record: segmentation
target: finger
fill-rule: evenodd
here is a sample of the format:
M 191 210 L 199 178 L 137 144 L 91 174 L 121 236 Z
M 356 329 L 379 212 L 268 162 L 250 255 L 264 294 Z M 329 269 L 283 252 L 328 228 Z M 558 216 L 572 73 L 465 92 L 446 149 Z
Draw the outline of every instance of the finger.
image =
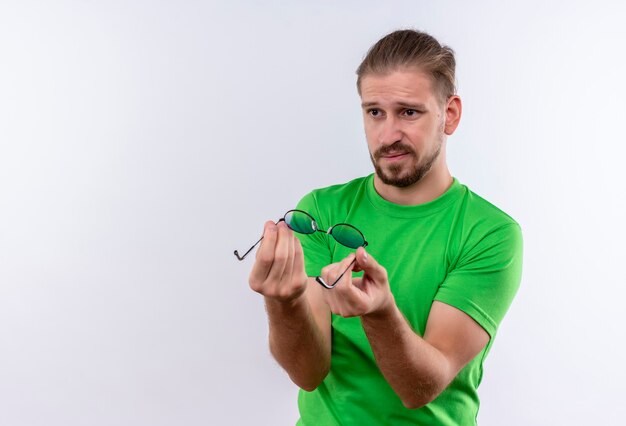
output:
M 375 281 L 386 280 L 387 278 L 387 274 L 386 269 L 379 264 L 373 257 L 374 256 L 369 255 L 363 247 L 358 247 L 356 255 L 358 267 L 366 273 L 369 277 Z
M 257 284 L 264 282 L 268 275 L 274 260 L 274 252 L 277 239 L 278 230 L 275 223 L 271 221 L 267 221 L 264 226 L 263 239 L 261 245 L 257 251 L 255 262 L 253 265 L 250 275 L 250 285 Z
M 344 277 L 351 277 L 352 269 L 355 263 L 352 262 L 355 260 L 355 254 L 351 253 L 348 257 L 345 258 L 340 262 L 329 265 L 322 270 L 322 276 L 325 282 L 329 285 L 334 284 L 341 275 L 341 281 L 345 281 Z
M 267 221 L 264 225 L 263 238 L 257 251 L 257 258 L 261 254 L 267 253 L 265 252 L 273 253 L 276 242 L 278 235 L 277 236 L 278 229 L 277 224 L 271 221 Z
M 283 221 L 277 225 L 278 232 L 274 252 L 274 256 L 272 266 L 267 276 L 266 280 L 272 282 L 277 283 L 282 280 L 286 265 L 289 260 L 289 245 L 292 232 Z
M 340 262 L 337 265 L 341 272 L 345 270 L 350 267 L 351 270 L 353 266 L 353 262 L 355 259 L 355 253 L 350 253 L 349 255 Z
M 292 233 L 288 237 L 288 254 L 287 259 L 284 270 L 282 275 L 282 279 L 287 281 L 286 285 L 291 282 L 292 275 L 293 271 L 294 259 L 294 244 L 295 246 L 294 240 L 298 238 Z
M 336 262 L 330 264 L 321 269 L 320 275 L 324 280 L 327 284 L 331 284 L 334 282 L 333 278 L 339 277 L 342 262 Z
M 366 287 L 363 281 L 362 277 L 352 278 L 352 285 L 358 289 L 362 291 L 365 291 L 365 287 Z
M 326 295 L 325 300 L 334 314 L 339 315 L 346 318 L 361 315 L 362 312 L 366 311 L 366 307 L 364 295 L 362 291 L 358 287 L 354 285 L 354 279 L 350 280 L 350 285 L 346 285 L 342 279 L 336 287 L 324 293 Z
M 302 246 L 299 239 L 294 234 L 294 255 L 293 272 L 297 274 L 304 272 L 305 268 L 304 267 L 304 256 Z

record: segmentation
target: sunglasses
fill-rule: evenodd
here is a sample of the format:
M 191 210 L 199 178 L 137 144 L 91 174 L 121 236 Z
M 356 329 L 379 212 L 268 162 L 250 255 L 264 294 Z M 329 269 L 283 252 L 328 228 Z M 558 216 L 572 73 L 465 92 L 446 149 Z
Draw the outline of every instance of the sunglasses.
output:
M 326 231 L 319 229 L 315 220 L 310 214 L 302 210 L 289 210 L 278 222 L 284 221 L 287 226 L 295 232 L 303 234 L 313 234 L 316 232 L 322 232 L 331 236 L 339 243 L 347 247 L 354 249 L 361 247 L 365 247 L 369 244 L 365 239 L 364 235 L 355 227 L 346 223 L 340 223 L 332 226 Z M 339 281 L 356 260 L 356 257 L 337 279 L 332 284 L 328 284 L 319 276 L 315 278 L 317 282 L 326 288 L 330 289 L 335 287 Z M 235 256 L 241 261 L 260 243 L 263 238 L 262 237 L 241 256 L 237 250 L 234 251 Z

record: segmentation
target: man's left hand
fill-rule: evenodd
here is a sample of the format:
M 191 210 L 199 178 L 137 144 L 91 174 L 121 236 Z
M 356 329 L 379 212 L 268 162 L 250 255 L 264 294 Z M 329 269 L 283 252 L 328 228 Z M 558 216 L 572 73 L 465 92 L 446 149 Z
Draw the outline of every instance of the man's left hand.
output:
M 352 254 L 340 262 L 328 265 L 322 271 L 321 276 L 327 282 L 333 282 L 346 268 L 350 268 L 336 286 L 323 292 L 324 298 L 332 312 L 343 317 L 353 317 L 381 313 L 396 305 L 389 287 L 387 271 L 370 255 L 366 252 L 364 248 L 360 247 L 355 254 Z M 350 273 L 363 270 L 363 277 L 353 278 Z M 349 266 L 356 256 L 356 261 L 352 267 Z

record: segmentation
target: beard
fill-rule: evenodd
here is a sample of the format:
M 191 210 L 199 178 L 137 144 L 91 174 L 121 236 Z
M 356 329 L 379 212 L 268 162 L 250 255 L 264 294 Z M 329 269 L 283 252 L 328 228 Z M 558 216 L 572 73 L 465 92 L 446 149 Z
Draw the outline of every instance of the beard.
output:
M 369 156 L 371 160 L 377 175 L 381 180 L 385 184 L 401 188 L 407 187 L 420 181 L 431 169 L 440 154 L 443 143 L 443 138 L 441 138 L 435 150 L 420 162 L 415 150 L 410 146 L 398 141 L 388 146 L 382 147 Z M 381 157 L 390 153 L 399 154 L 407 154 L 413 159 L 413 163 L 407 166 L 400 164 L 392 164 L 384 168 L 378 163 Z

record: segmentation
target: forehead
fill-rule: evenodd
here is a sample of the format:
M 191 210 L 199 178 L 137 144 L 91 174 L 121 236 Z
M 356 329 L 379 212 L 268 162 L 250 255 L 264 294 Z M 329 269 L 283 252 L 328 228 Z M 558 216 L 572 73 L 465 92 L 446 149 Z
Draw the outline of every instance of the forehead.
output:
M 431 77 L 422 70 L 414 69 L 397 69 L 387 73 L 381 74 L 372 74 L 364 76 L 361 82 L 361 97 L 363 103 L 398 103 L 417 102 L 426 104 L 431 102 L 436 103 L 436 97 L 433 91 L 433 86 Z

